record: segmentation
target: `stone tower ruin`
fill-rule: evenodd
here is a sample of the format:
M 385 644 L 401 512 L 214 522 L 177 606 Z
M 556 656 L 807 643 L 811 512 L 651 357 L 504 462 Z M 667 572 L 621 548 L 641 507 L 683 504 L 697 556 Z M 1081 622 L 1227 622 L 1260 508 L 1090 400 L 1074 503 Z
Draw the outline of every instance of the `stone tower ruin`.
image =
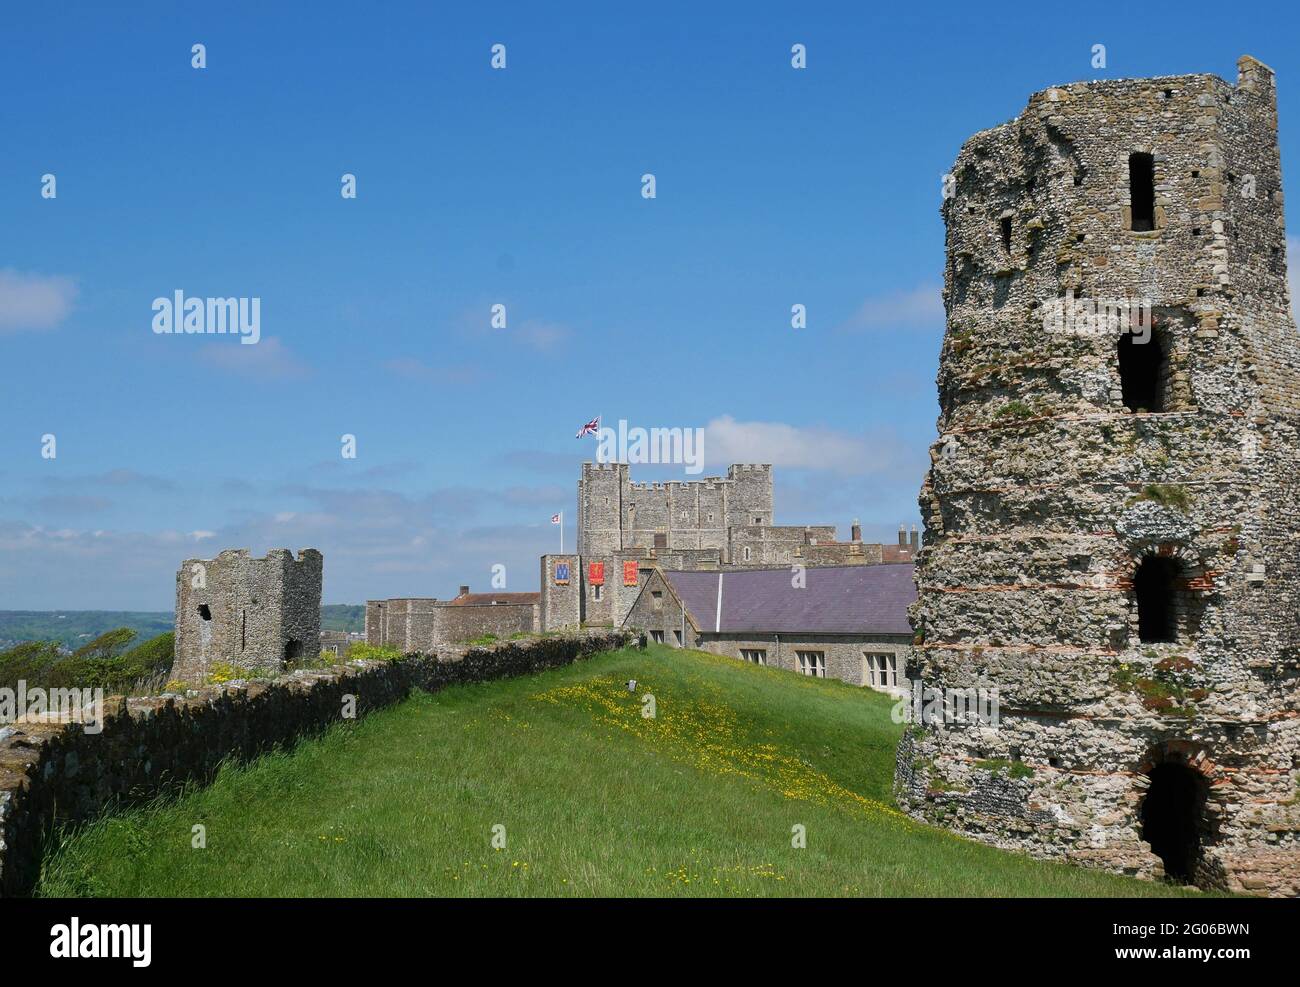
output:
M 175 657 L 172 678 L 187 683 L 203 683 L 217 662 L 249 670 L 278 670 L 297 658 L 317 656 L 319 649 L 323 559 L 319 550 L 303 549 L 295 560 L 292 552 L 282 549 L 270 551 L 265 558 L 250 558 L 249 550 L 224 550 L 214 559 L 187 559 L 177 573 L 175 623 Z
M 947 328 L 939 368 L 940 432 L 920 501 L 927 531 L 917 567 L 915 667 L 930 714 L 910 724 L 899 753 L 895 794 L 908 812 L 992 844 L 1136 875 L 1278 895 L 1300 894 L 1300 696 L 1300 348 L 1288 293 L 1274 74 L 1257 60 L 1243 56 L 1235 86 L 1209 74 L 1070 84 L 1035 94 L 1019 118 L 970 138 L 960 151 L 945 194 Z M 969 708 L 994 693 L 996 716 L 973 716 Z

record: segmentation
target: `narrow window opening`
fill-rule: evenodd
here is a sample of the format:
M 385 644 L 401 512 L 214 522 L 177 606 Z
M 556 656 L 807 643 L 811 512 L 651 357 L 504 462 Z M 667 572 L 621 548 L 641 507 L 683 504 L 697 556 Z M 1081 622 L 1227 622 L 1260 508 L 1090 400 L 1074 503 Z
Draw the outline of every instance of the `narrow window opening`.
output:
M 296 660 L 302 656 L 302 642 L 295 639 L 289 639 L 286 643 L 284 651 L 284 658 L 286 662 Z
M 241 651 L 246 649 L 246 609 L 241 612 Z
M 1010 217 L 1003 217 L 1000 222 L 1001 237 L 1004 253 L 1009 255 L 1011 251 L 1012 237 L 1012 225 Z
M 1129 156 L 1129 179 L 1132 222 L 1131 227 L 1132 231 L 1150 231 L 1154 229 L 1154 158 L 1150 153 L 1135 152 Z
M 1182 764 L 1166 762 L 1158 765 L 1150 772 L 1150 785 L 1141 807 L 1142 837 L 1162 861 L 1167 876 L 1182 883 L 1193 881 L 1201 855 L 1201 834 L 1207 790 L 1206 782 L 1197 772 Z
M 1127 332 L 1121 336 L 1118 345 L 1118 358 L 1124 406 L 1133 412 L 1159 412 L 1165 410 L 1163 379 L 1165 375 L 1165 353 L 1160 336 L 1148 326 L 1145 332 L 1138 334 Z
M 209 621 L 212 619 L 209 605 L 205 604 L 198 605 L 197 611 L 200 617 L 205 621 Z
M 1175 642 L 1177 638 L 1176 580 L 1179 566 L 1173 559 L 1147 556 L 1139 565 L 1134 578 L 1134 587 L 1138 610 L 1139 638 L 1142 643 L 1160 643 Z

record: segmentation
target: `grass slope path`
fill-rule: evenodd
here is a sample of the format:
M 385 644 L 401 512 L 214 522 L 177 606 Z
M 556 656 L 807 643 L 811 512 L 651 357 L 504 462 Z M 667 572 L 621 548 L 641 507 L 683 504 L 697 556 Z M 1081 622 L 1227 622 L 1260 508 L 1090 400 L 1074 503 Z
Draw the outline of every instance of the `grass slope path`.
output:
M 394 661 L 360 661 L 318 670 L 297 672 L 271 680 L 236 681 L 179 694 L 110 700 L 100 733 L 87 733 L 79 722 L 19 722 L 0 729 L 0 895 L 30 894 L 37 880 L 47 834 L 57 825 L 85 823 L 113 807 L 119 808 L 210 781 L 225 762 L 245 760 L 345 721 L 348 711 L 358 716 L 405 699 L 413 689 L 431 692 L 455 684 L 529 674 L 625 645 L 629 636 L 621 631 L 588 632 L 543 636 L 479 647 L 447 649 L 435 656 L 409 655 Z
M 864 689 L 654 645 L 645 651 L 625 649 L 536 675 L 422 694 L 286 751 L 222 770 L 213 785 L 66 833 L 45 862 L 41 895 L 186 896 L 1012 896 L 1151 896 L 1181 894 L 1179 889 L 1006 853 L 912 821 L 894 809 L 890 793 L 899 727 L 890 720 L 891 699 Z M 204 827 L 206 848 L 193 848 L 194 826 Z M 806 834 L 806 848 L 792 846 L 797 826 Z

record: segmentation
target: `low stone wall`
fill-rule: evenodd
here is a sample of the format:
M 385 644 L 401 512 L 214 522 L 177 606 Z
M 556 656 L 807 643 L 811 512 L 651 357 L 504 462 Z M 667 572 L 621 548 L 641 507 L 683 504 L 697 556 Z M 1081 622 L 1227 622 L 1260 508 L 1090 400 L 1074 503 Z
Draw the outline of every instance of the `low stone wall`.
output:
M 110 700 L 100 733 L 87 733 L 79 723 L 19 723 L 0 728 L 0 896 L 29 895 L 37 883 L 44 842 L 56 825 L 88 821 L 108 809 L 141 802 L 191 783 L 209 783 L 223 760 L 245 759 L 342 721 L 346 697 L 355 697 L 356 717 L 403 699 L 413 687 L 432 692 L 447 685 L 499 679 L 562 666 L 589 655 L 623 646 L 630 637 L 624 632 L 605 631 L 526 639 L 484 647 L 445 650 L 437 655 L 408 655 L 398 661 L 364 661 L 318 671 L 300 672 L 273 680 L 234 682 L 177 695 Z

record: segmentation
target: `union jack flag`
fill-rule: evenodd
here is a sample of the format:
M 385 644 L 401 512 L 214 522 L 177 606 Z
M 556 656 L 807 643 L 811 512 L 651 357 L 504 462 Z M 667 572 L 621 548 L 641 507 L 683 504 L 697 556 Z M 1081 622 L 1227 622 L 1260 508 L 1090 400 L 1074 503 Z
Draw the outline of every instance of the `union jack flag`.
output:
M 600 425 L 600 416 L 583 425 L 574 437 L 579 438 L 589 434 L 595 434 L 599 431 Z
M 557 513 L 552 516 L 551 521 L 552 524 L 561 524 L 561 515 Z

